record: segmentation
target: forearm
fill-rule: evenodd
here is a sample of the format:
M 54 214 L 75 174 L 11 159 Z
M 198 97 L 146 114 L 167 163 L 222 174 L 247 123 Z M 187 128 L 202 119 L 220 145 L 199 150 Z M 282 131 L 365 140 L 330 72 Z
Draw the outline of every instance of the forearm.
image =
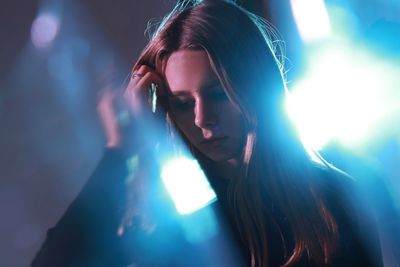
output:
M 48 231 L 45 241 L 32 263 L 32 267 L 57 266 L 90 266 L 88 263 L 93 261 L 93 255 L 98 254 L 103 254 L 96 257 L 108 257 L 102 251 L 107 246 L 113 244 L 112 240 L 117 238 L 116 233 L 119 222 L 121 208 L 124 202 L 124 179 L 126 175 L 126 166 L 124 157 L 114 150 L 106 150 L 104 156 L 84 187 L 77 197 L 69 207 L 58 223 Z M 101 242 L 106 239 L 111 239 L 107 242 Z

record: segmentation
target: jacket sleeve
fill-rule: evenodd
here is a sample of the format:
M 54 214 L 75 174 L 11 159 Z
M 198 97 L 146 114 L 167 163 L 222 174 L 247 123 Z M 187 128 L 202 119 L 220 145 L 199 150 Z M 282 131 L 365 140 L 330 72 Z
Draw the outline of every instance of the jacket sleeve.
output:
M 86 184 L 77 197 L 72 203 L 57 224 L 47 232 L 46 239 L 39 251 L 36 255 L 31 265 L 32 267 L 63 266 L 124 266 L 124 257 L 118 254 L 122 251 L 119 247 L 119 239 L 116 233 L 121 217 L 121 209 L 124 202 L 125 194 L 124 179 L 127 174 L 126 160 L 117 150 L 106 150 L 100 162 Z

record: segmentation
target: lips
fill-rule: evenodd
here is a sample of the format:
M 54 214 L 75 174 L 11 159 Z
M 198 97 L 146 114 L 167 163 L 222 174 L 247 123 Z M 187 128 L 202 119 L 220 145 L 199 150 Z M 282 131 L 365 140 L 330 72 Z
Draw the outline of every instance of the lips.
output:
M 224 136 L 220 137 L 216 137 L 205 139 L 204 138 L 201 142 L 202 145 L 212 146 L 216 146 L 221 144 L 227 140 L 228 138 L 227 136 Z

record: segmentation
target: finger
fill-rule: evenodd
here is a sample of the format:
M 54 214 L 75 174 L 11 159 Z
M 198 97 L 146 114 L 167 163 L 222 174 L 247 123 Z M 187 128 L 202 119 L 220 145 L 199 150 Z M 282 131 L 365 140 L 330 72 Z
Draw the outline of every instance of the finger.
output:
M 163 90 L 164 84 L 164 80 L 162 76 L 154 70 L 153 69 L 146 65 L 142 65 L 132 73 L 131 78 L 132 83 L 135 84 L 141 83 L 141 89 L 150 87 L 151 83 L 155 83 L 160 90 L 160 94 L 161 93 L 165 90 Z M 152 74 L 149 78 L 147 76 L 145 80 L 145 75 L 150 72 Z
M 97 106 L 97 110 L 103 126 L 105 133 L 107 141 L 106 147 L 112 148 L 120 146 L 120 136 L 118 124 L 116 114 L 114 110 L 114 106 L 113 104 L 115 97 L 115 93 L 110 90 L 108 90 L 103 93 L 99 102 Z
M 150 87 L 152 83 L 156 84 L 158 91 L 157 89 L 157 94 L 158 94 L 162 95 L 164 90 L 163 87 L 163 80 L 159 75 L 152 71 L 153 72 L 147 72 L 144 76 L 139 79 L 137 78 L 133 78 L 126 88 L 125 93 L 124 95 L 129 99 L 133 100 L 135 102 L 140 100 L 147 96 L 148 91 L 147 91 Z
M 147 90 L 153 82 L 157 84 L 157 82 L 160 82 L 156 75 L 152 72 L 147 72 L 136 84 L 139 89 L 140 87 L 140 90 Z
M 132 71 L 131 79 L 137 79 L 142 77 L 148 72 L 150 72 L 155 71 L 146 65 L 141 65 L 141 66 L 137 68 Z
M 154 69 L 149 66 L 145 64 L 141 65 L 140 64 L 139 68 L 135 69 L 135 71 L 138 70 L 140 72 L 145 72 L 154 71 Z
M 124 93 L 124 98 L 126 102 L 127 105 L 132 113 L 132 114 L 136 115 L 140 115 L 146 102 L 146 97 L 147 93 L 145 89 L 145 88 L 151 84 L 151 77 L 152 73 L 151 72 L 147 72 L 144 76 L 139 79 L 136 79 L 132 78 L 130 83 L 128 85 Z
M 161 97 L 159 101 L 163 102 L 162 100 L 162 96 L 165 95 L 164 84 L 164 80 L 161 75 L 147 65 L 142 65 L 135 69 L 131 75 L 131 79 L 125 91 L 124 97 L 131 111 L 135 114 L 141 114 L 141 111 L 144 106 L 144 103 L 149 102 L 152 106 L 153 113 L 155 110 L 155 103 L 149 94 L 149 90 L 152 86 L 152 83 L 156 85 L 155 97 L 159 96 Z
M 144 76 L 139 79 L 135 79 L 133 78 L 126 88 L 124 95 L 127 98 L 135 102 L 141 100 L 145 95 L 145 89 L 150 86 L 152 79 L 152 74 L 151 72 L 147 72 Z

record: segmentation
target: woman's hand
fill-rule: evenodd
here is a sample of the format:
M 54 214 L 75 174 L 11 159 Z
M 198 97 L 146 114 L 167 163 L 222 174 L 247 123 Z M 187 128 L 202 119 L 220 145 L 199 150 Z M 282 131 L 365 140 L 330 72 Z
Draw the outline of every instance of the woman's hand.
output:
M 99 102 L 98 101 L 97 109 L 99 116 L 101 120 L 105 135 L 106 135 L 106 148 L 116 148 L 120 147 L 121 141 L 120 130 L 120 126 L 118 120 L 118 115 L 117 117 L 118 112 L 116 106 L 116 102 L 119 100 L 118 93 L 113 87 L 107 86 L 102 90 Z
M 164 83 L 162 77 L 149 67 L 145 65 L 143 65 L 136 69 L 133 70 L 130 81 L 126 89 L 124 94 L 124 98 L 129 108 L 132 115 L 138 117 L 149 110 L 146 106 L 150 106 L 151 105 L 149 93 L 149 90 L 152 84 L 155 84 L 157 88 L 157 94 L 163 94 L 164 90 Z
M 130 156 L 141 156 L 139 160 L 129 168 L 129 183 L 127 183 L 126 197 L 127 201 L 124 213 L 121 219 L 117 234 L 122 235 L 129 229 L 133 227 L 138 227 L 145 232 L 150 233 L 155 230 L 155 226 L 148 215 L 148 202 L 149 196 L 147 195 L 149 186 L 150 169 L 145 166 L 140 165 L 141 161 L 146 162 L 146 150 L 153 145 L 159 133 L 154 133 L 158 128 L 152 126 L 157 125 L 156 119 L 151 112 L 151 106 L 149 102 L 149 88 L 153 82 L 157 87 L 157 95 L 160 96 L 164 94 L 164 84 L 161 76 L 148 66 L 143 65 L 133 70 L 128 86 L 122 91 L 109 85 L 105 87 L 100 98 L 97 109 L 103 125 L 107 141 L 106 146 L 108 148 L 117 149 L 132 161 L 136 158 Z
M 97 108 L 101 121 L 103 125 L 107 141 L 106 148 L 120 148 L 129 151 L 138 147 L 138 133 L 132 132 L 137 125 L 133 125 L 144 117 L 149 116 L 151 109 L 149 102 L 149 88 L 153 82 L 157 87 L 157 95 L 164 94 L 164 83 L 162 77 L 151 68 L 144 64 L 133 71 L 127 88 L 121 93 L 110 85 L 105 87 L 100 98 Z

